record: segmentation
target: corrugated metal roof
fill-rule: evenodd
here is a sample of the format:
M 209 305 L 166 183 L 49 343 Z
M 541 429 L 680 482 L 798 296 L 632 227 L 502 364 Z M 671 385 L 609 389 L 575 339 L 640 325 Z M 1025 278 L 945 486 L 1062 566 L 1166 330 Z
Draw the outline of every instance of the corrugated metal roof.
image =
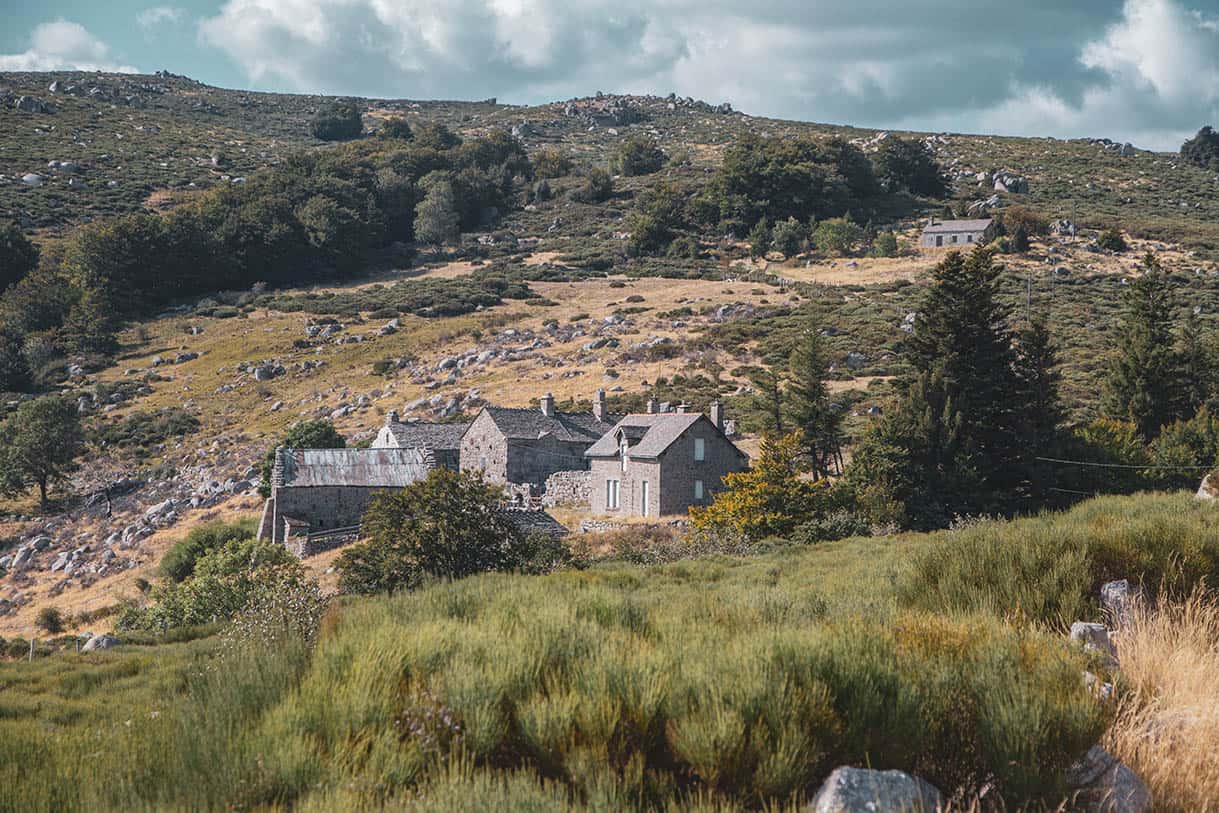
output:
M 382 488 L 401 487 L 426 477 L 435 464 L 430 453 L 420 449 L 407 448 L 399 449 L 285 449 L 283 470 L 285 487 L 339 486 L 352 486 Z
M 992 219 L 963 219 L 939 221 L 929 224 L 924 228 L 923 233 L 950 233 L 983 232 L 992 224 Z

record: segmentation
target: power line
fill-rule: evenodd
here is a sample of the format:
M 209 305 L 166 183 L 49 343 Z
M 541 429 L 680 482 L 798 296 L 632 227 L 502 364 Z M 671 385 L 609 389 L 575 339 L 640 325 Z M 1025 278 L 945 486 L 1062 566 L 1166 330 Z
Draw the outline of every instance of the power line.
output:
M 1095 467 L 1143 470 L 1151 469 L 1174 470 L 1211 470 L 1217 467 L 1213 465 L 1194 466 L 1178 465 L 1163 465 L 1149 464 L 1145 465 L 1104 463 L 1085 461 L 1080 461 L 1045 457 L 1034 457 L 1036 461 L 1064 464 Z

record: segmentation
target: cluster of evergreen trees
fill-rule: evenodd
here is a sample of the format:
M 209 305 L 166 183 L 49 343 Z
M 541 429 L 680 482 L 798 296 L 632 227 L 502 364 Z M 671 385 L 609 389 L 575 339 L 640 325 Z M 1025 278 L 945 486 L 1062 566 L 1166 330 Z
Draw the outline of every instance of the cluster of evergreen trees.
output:
M 12 228 L 0 233 L 8 289 L 0 299 L 0 391 L 25 391 L 46 376 L 43 369 L 70 354 L 105 354 L 112 351 L 118 322 L 183 297 L 223 290 L 245 290 L 258 283 L 293 284 L 360 273 L 372 252 L 395 241 L 441 244 L 455 239 L 461 230 L 484 224 L 517 205 L 520 185 L 532 177 L 532 167 L 520 142 L 502 131 L 465 142 L 440 125 L 392 128 L 389 136 L 291 156 L 281 166 L 252 175 L 246 183 L 222 186 L 165 214 L 139 213 L 79 227 L 63 245 L 40 259 Z
M 1149 254 L 1140 276 L 1127 285 L 1099 419 L 1077 426 L 1066 425 L 1059 394 L 1058 358 L 1045 321 L 1036 317 L 1019 325 L 998 295 L 1001 270 L 993 248 L 980 247 L 966 255 L 953 251 L 934 270 L 933 281 L 921 304 L 907 352 L 913 371 L 902 384 L 896 401 L 858 441 L 832 505 L 852 504 L 856 513 L 920 530 L 946 526 L 959 516 L 1020 514 L 1062 505 L 1092 493 L 1124 493 L 1141 489 L 1190 486 L 1219 459 L 1219 425 L 1210 413 L 1218 393 L 1216 348 L 1204 341 L 1195 314 L 1178 306 L 1171 278 Z M 843 414 L 834 408 L 823 383 L 829 367 L 816 329 L 805 330 L 785 367 L 760 370 L 753 377 L 756 409 L 771 435 L 799 432 L 806 469 L 820 478 L 835 472 L 839 464 Z

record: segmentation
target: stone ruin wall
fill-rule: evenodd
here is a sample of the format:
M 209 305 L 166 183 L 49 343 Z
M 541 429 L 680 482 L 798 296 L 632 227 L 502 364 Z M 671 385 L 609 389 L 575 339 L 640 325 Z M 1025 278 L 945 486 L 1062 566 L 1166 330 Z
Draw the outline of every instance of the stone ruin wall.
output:
M 545 480 L 545 489 L 542 499 L 542 505 L 548 509 L 557 506 L 587 508 L 591 505 L 592 491 L 592 472 L 588 470 L 562 471 L 553 473 Z

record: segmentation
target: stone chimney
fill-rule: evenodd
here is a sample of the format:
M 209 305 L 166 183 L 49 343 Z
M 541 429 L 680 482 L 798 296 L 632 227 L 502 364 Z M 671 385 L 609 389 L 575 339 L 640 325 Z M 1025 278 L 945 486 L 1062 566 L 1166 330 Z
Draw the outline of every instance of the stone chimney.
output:
M 659 400 L 653 397 L 648 399 L 647 404 L 647 414 L 657 414 L 660 410 Z
M 676 408 L 676 412 L 680 414 L 685 414 L 688 410 L 688 405 L 683 402 L 678 404 Z
M 542 414 L 547 417 L 553 417 L 554 413 L 554 398 L 553 394 L 548 392 L 540 400 L 540 406 Z
M 592 404 L 592 412 L 595 418 L 599 421 L 604 421 L 606 413 L 606 394 L 604 388 L 598 388 L 595 393 Z
M 387 425 L 394 425 L 400 423 L 400 418 L 399 413 L 395 410 L 390 410 L 387 414 Z
M 710 420 L 721 432 L 724 428 L 724 412 L 723 407 L 720 401 L 716 400 L 711 403 L 710 408 Z

